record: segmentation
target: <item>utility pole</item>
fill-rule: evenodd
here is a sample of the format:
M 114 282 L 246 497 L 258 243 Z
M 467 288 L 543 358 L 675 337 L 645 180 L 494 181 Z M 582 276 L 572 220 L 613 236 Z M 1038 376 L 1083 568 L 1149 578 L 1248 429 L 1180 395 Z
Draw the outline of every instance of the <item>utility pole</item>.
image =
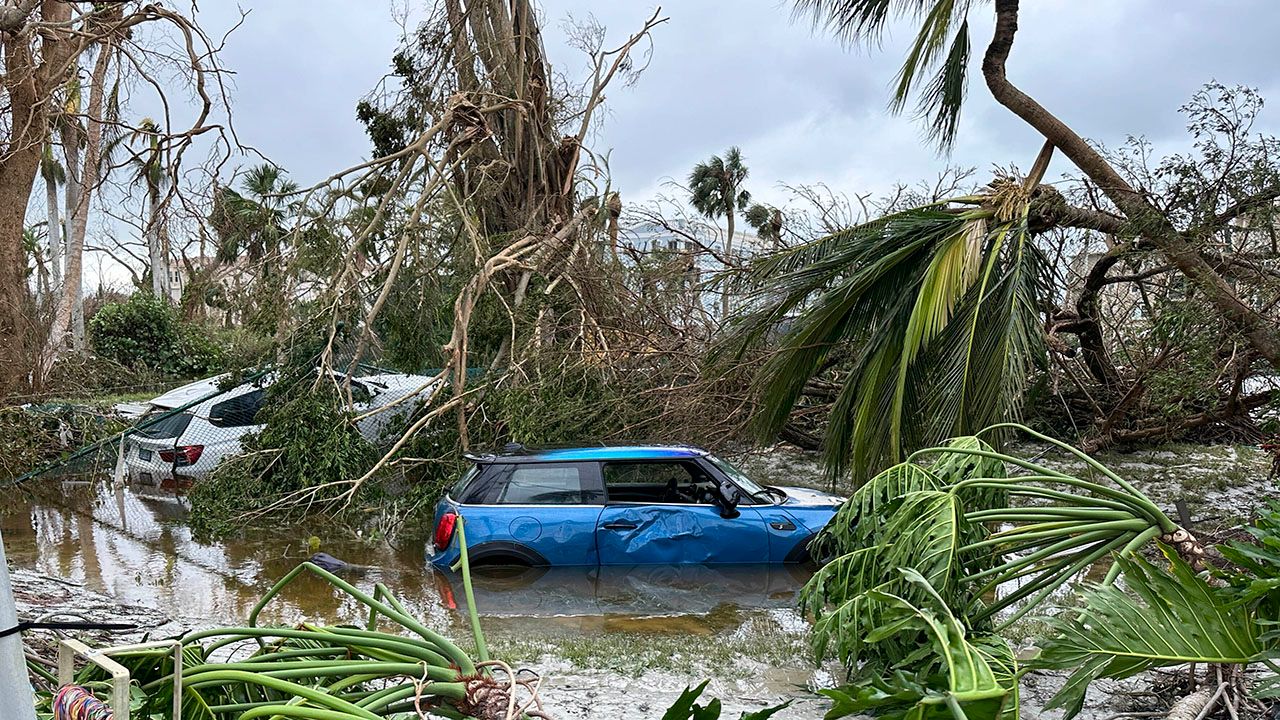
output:
M 16 720 L 35 720 L 34 697 L 27 673 L 21 634 L 15 633 L 0 638 L 0 718 Z M 15 627 L 18 623 L 14 598 L 4 548 L 2 533 L 0 533 L 0 631 Z

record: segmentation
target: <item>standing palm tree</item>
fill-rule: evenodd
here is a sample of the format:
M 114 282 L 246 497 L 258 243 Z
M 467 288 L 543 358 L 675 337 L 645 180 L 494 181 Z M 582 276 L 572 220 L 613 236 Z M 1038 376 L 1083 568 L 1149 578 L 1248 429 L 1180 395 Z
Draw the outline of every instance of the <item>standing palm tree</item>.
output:
M 749 174 L 738 147 L 729 147 L 723 158 L 714 155 L 707 162 L 696 164 L 689 176 L 690 201 L 696 210 L 712 220 L 724 216 L 727 222 L 727 234 L 724 249 L 726 262 L 732 262 L 736 214 L 746 209 L 750 199 L 750 193 L 741 187 Z M 722 293 L 722 317 L 727 318 L 729 314 L 729 292 Z
M 160 205 L 162 194 L 167 178 L 165 163 L 165 155 L 160 142 L 161 131 L 157 123 L 151 118 L 144 118 L 139 125 L 129 136 L 129 142 L 142 142 L 143 150 L 130 161 L 135 169 L 134 182 L 144 183 L 146 190 L 148 215 L 144 230 L 152 276 L 152 294 L 166 302 L 171 302 L 169 252 L 167 246 L 167 233 L 164 228 Z
M 244 256 L 254 267 L 252 286 L 248 288 L 252 297 L 247 304 L 252 310 L 251 323 L 261 329 L 274 328 L 278 335 L 282 332 L 287 281 L 281 272 L 285 242 L 299 207 L 290 198 L 298 189 L 297 184 L 287 179 L 284 171 L 276 166 L 265 163 L 250 169 L 241 180 L 240 192 L 226 185 L 217 190 L 210 220 L 219 241 L 216 257 L 220 263 L 231 264 Z
M 63 251 L 58 186 L 66 182 L 66 173 L 64 168 L 55 157 L 51 142 L 46 142 L 40 165 L 40 172 L 46 188 L 47 220 L 47 240 L 49 248 L 49 261 L 50 288 L 52 292 L 58 292 L 62 284 L 63 268 Z
M 299 189 L 297 184 L 287 179 L 283 169 L 265 162 L 250 169 L 243 178 L 240 192 L 228 186 L 219 188 L 212 217 L 213 226 L 219 237 L 218 259 L 224 263 L 235 262 L 243 253 L 252 263 L 261 263 L 263 275 L 272 275 L 278 262 L 283 240 L 287 233 L 288 219 L 296 209 L 288 198 Z

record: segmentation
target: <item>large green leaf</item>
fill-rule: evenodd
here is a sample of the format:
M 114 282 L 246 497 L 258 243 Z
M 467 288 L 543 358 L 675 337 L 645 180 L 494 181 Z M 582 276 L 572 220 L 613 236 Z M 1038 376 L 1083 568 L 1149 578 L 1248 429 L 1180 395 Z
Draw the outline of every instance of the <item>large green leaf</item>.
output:
M 815 540 L 813 551 L 816 557 L 843 554 L 866 546 L 882 535 L 884 525 L 892 515 L 891 508 L 907 494 L 922 490 L 941 490 L 942 484 L 929 470 L 911 463 L 901 463 L 883 471 L 856 490 L 849 500 L 844 503 Z
M 1096 587 L 1085 593 L 1083 610 L 1063 612 L 1051 621 L 1053 633 L 1034 665 L 1042 668 L 1075 670 L 1068 682 L 1046 705 L 1047 709 L 1065 708 L 1067 719 L 1080 713 L 1087 684 L 1098 678 L 1124 678 L 1152 668 L 1192 663 L 1246 664 L 1260 659 L 1263 652 L 1258 624 L 1248 608 L 1230 602 L 1230 595 L 1212 587 L 1172 550 L 1164 545 L 1160 546 L 1171 567 L 1167 571 L 1136 557 L 1116 556 L 1128 592 L 1113 585 Z
M 995 650 L 996 638 L 982 638 L 983 647 L 969 641 L 963 626 L 947 606 L 942 597 L 920 573 L 905 567 L 900 571 L 904 587 L 912 588 L 912 595 L 924 599 L 918 603 L 896 594 L 879 591 L 868 592 L 868 601 L 882 604 L 884 623 L 867 634 L 866 642 L 871 644 L 894 640 L 905 634 L 911 637 L 925 637 L 936 658 L 936 672 L 929 666 L 914 676 L 899 671 L 868 679 L 866 684 L 825 693 L 836 702 L 826 718 L 836 718 L 863 712 L 873 712 L 881 717 L 919 720 L 948 717 L 957 720 L 996 720 L 1006 717 L 1005 710 L 1016 693 L 1014 675 L 1004 660 L 1000 660 L 999 671 L 993 669 L 991 660 L 1011 656 L 1007 648 Z

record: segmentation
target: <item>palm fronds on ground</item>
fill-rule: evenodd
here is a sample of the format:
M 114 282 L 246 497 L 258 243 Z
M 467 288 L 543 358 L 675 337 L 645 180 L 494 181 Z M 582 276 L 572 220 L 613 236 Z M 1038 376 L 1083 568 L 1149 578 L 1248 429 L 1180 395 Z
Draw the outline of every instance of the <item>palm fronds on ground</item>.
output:
M 1034 243 L 1027 224 L 1029 197 L 1022 182 L 1002 177 L 984 193 L 893 214 L 752 263 L 741 278 L 751 310 L 738 321 L 729 346 L 739 352 L 765 341 L 772 351 L 756 379 L 762 405 L 762 431 L 775 435 L 785 424 L 806 383 L 842 354 L 850 355 L 825 440 L 825 461 L 833 476 L 852 470 L 856 481 L 902 460 L 905 452 L 1008 419 L 1019 410 L 1031 368 L 1045 358 L 1040 308 L 1050 288 L 1050 264 Z
M 1086 476 L 1069 475 L 998 451 L 975 435 L 915 452 L 907 461 L 884 471 L 858 489 L 813 543 L 814 556 L 830 559 L 802 591 L 802 606 L 815 617 L 813 639 L 818 655 L 838 657 L 851 670 L 851 685 L 832 695 L 838 703 L 830 718 L 866 711 L 894 717 L 1010 718 L 1017 673 L 999 632 L 1102 564 L 1115 559 L 1102 582 L 1086 594 L 1085 609 L 1064 611 L 1053 623 L 1055 634 L 1034 666 L 1077 671 L 1054 703 L 1075 715 L 1087 684 L 1098 677 L 1123 677 L 1149 668 L 1191 662 L 1244 665 L 1267 661 L 1277 643 L 1262 623 L 1276 590 L 1280 511 L 1258 523 L 1258 546 L 1238 544 L 1223 551 L 1245 562 L 1219 588 L 1199 575 L 1204 553 L 1197 542 L 1134 486 L 1082 452 L 1017 425 L 986 428 L 978 436 L 1016 428 L 1075 456 L 1089 468 Z M 1166 571 L 1141 560 L 1136 553 L 1158 540 L 1173 569 Z M 958 665 L 975 676 L 961 683 L 950 669 Z M 1123 575 L 1123 591 L 1114 581 Z

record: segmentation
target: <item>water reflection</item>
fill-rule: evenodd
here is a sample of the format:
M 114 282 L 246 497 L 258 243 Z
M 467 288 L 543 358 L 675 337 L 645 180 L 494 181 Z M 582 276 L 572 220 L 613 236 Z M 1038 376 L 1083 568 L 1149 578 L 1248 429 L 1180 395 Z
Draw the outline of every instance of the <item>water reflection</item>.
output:
M 304 540 L 312 534 L 325 538 L 321 527 L 286 531 L 260 527 L 241 539 L 218 543 L 197 543 L 185 523 L 187 509 L 182 499 L 154 489 L 112 488 L 104 483 L 94 487 L 69 483 L 50 496 L 20 498 L 0 515 L 10 561 L 17 567 L 72 580 L 116 598 L 122 604 L 147 605 L 189 624 L 242 622 L 268 587 L 311 554 Z M 556 618 L 549 626 L 579 632 L 652 630 L 657 618 L 683 618 L 682 622 L 657 625 L 691 631 L 716 631 L 740 621 L 740 612 L 790 607 L 811 571 L 800 566 L 664 566 L 516 569 L 477 568 L 474 586 L 480 615 L 493 618 Z M 382 581 L 416 614 L 441 627 L 460 628 L 466 603 L 458 575 L 433 571 L 420 546 L 396 549 L 354 541 L 325 542 L 323 551 L 363 568 L 346 576 L 352 583 L 367 588 Z M 314 576 L 301 576 L 264 612 L 263 621 L 293 623 L 304 620 L 356 622 L 364 608 Z
M 492 616 L 530 616 L 545 617 L 610 614 L 644 616 L 707 615 L 727 605 L 746 611 L 794 607 L 799 590 L 812 572 L 807 567 L 787 565 L 753 565 L 729 566 L 681 565 L 677 566 L 622 566 L 554 568 L 477 568 L 473 574 L 473 588 L 479 612 Z M 440 573 L 437 582 L 445 605 L 465 610 L 465 596 L 459 574 Z

